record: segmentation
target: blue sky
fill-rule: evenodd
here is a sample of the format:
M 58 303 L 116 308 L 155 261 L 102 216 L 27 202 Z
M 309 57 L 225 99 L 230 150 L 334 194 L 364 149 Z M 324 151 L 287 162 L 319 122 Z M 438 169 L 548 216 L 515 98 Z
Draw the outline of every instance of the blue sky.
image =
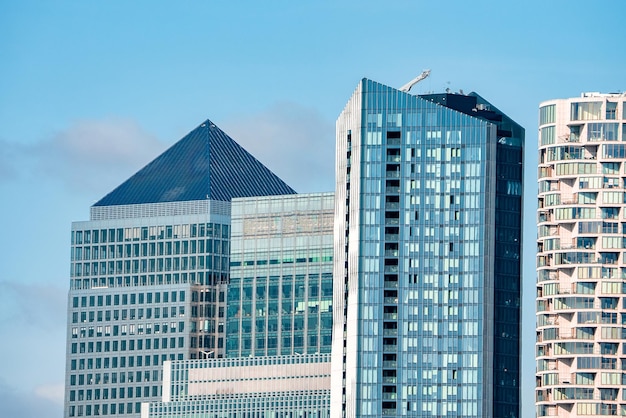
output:
M 626 14 L 626 1 L 585 2 L 533 0 L 523 2 L 390 0 L 386 1 L 155 1 L 0 1 L 0 196 L 0 359 L 0 416 L 61 417 L 64 373 L 66 297 L 69 280 L 69 234 L 71 221 L 88 219 L 90 205 L 208 117 L 301 193 L 334 189 L 334 122 L 362 76 L 397 88 L 427 68 L 433 70 L 430 77 L 413 88 L 413 94 L 446 89 L 476 91 L 526 128 L 524 294 L 523 417 L 534 417 L 533 399 L 534 373 L 534 281 L 537 105 L 543 100 L 576 96 L 585 91 L 614 92 L 626 89 L 623 18 Z

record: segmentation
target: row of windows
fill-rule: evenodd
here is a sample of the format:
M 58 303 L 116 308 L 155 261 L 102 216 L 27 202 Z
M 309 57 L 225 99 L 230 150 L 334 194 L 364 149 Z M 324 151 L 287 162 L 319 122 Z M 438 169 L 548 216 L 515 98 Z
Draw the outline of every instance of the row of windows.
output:
M 302 263 L 306 263 L 333 262 L 333 258 L 330 254 L 329 256 L 315 257 L 307 257 L 309 258 L 302 257 L 300 258 L 288 257 L 281 259 L 259 260 L 246 260 L 242 262 L 240 261 L 232 261 L 230 264 L 231 267 L 237 267 L 244 266 L 244 267 L 256 265 L 274 265 L 281 264 Z
M 71 260 L 100 260 L 120 258 L 147 257 L 179 255 L 211 253 L 228 255 L 229 251 L 229 241 L 225 240 L 218 240 L 206 239 L 208 240 L 173 241 L 153 243 L 105 245 L 95 246 L 73 246 L 71 249 Z
M 165 225 L 139 227 L 117 228 L 72 231 L 72 244 L 88 244 L 124 242 L 131 241 L 165 239 L 205 237 L 214 237 L 228 239 L 230 231 L 230 226 L 226 225 L 209 223 L 203 223 L 199 224 Z
M 584 102 L 575 102 L 570 104 L 570 120 L 574 121 L 595 120 L 603 119 L 602 110 L 605 110 L 604 119 L 613 120 L 617 118 L 617 112 L 618 102 L 616 101 L 604 101 Z M 546 123 L 555 123 L 554 110 L 554 105 L 549 105 L 540 109 L 540 123 L 542 120 Z M 622 110 L 626 109 L 626 102 L 622 102 Z M 623 117 L 626 118 L 626 112 L 623 112 Z
M 577 416 L 585 416 L 589 415 L 598 416 L 618 416 L 620 411 L 622 416 L 626 414 L 626 405 L 621 405 L 602 403 L 587 403 L 577 402 L 576 407 L 576 412 Z M 556 406 L 542 405 L 537 405 L 537 417 L 548 417 L 559 416 Z M 567 395 L 558 395 L 561 397 L 557 398 L 556 391 L 555 394 L 555 399 L 590 399 L 592 398 L 570 397 L 563 397 Z M 567 413 L 572 412 L 568 408 Z M 580 390 L 575 393 L 580 393 Z
M 622 385 L 626 384 L 626 374 L 615 372 L 578 372 L 573 374 L 573 376 L 568 375 L 564 376 L 557 373 L 546 373 L 541 376 L 541 381 L 542 385 L 556 385 L 564 383 L 575 383 L 577 385 L 594 385 L 596 378 L 598 384 L 607 385 Z
M 180 291 L 148 292 L 118 294 L 113 295 L 83 296 L 80 297 L 76 296 L 72 298 L 72 305 L 74 308 L 81 307 L 87 307 L 121 305 L 129 305 L 148 303 L 159 303 L 178 302 L 176 301 L 185 302 L 185 291 Z
M 178 324 L 175 322 L 170 322 L 169 327 L 167 322 L 161 323 L 131 324 L 115 325 L 111 326 L 107 325 L 102 327 L 98 326 L 93 327 L 89 327 L 84 331 L 81 326 L 80 335 L 78 327 L 72 327 L 72 338 L 79 338 L 79 335 L 89 337 L 94 337 L 125 335 L 133 335 L 152 334 L 154 329 L 154 334 L 163 333 L 167 333 L 184 332 L 184 322 L 179 320 Z
M 189 272 L 158 274 L 108 277 L 97 277 L 71 280 L 71 289 L 78 289 L 105 288 L 139 286 L 151 286 L 160 285 L 183 284 L 189 283 L 196 284 L 207 284 L 222 283 L 227 280 L 227 276 L 226 271 L 199 271 L 195 272 Z
M 118 388 L 102 388 L 104 389 L 71 390 L 69 393 L 69 398 L 70 402 L 79 402 L 84 401 L 116 399 L 118 398 Z M 129 398 L 150 397 L 150 396 L 155 397 L 159 396 L 159 386 L 145 386 L 141 387 L 137 387 L 119 388 L 119 399 Z
M 245 418 L 257 418 L 273 416 L 284 418 L 329 418 L 329 405 L 330 396 L 327 391 L 317 390 L 311 390 L 304 394 L 296 395 L 286 395 L 280 392 L 267 392 L 266 397 L 243 396 L 239 397 L 227 397 L 209 402 L 177 403 L 179 402 L 155 403 L 150 404 L 150 417 L 175 417 L 200 416 L 204 418 L 222 418 L 226 417 Z
M 626 329 L 619 327 L 600 327 L 600 331 L 596 333 L 597 327 L 593 326 L 588 327 L 582 327 L 572 328 L 571 330 L 563 331 L 558 328 L 546 328 L 540 331 L 539 337 L 542 341 L 553 340 L 558 340 L 564 338 L 569 338 L 587 340 L 593 340 L 596 336 L 600 336 L 603 339 L 626 339 Z
M 295 298 L 302 301 L 307 295 L 309 298 L 328 297 L 332 297 L 333 293 L 333 286 L 332 281 L 322 281 L 321 284 L 309 282 L 308 286 L 303 282 L 276 284 L 272 284 L 268 286 L 264 282 L 260 284 L 257 280 L 256 287 L 253 283 L 249 283 L 244 282 L 241 288 L 230 288 L 228 294 L 228 300 L 235 302 L 242 300 L 250 300 L 255 299 L 258 301 L 268 299 L 272 300 L 285 299 L 290 299 Z
M 69 410 L 68 413 L 70 417 L 81 416 L 92 416 L 126 414 L 130 414 L 134 413 L 137 414 L 141 412 L 141 402 L 137 402 L 133 403 L 123 403 L 115 404 L 117 403 L 107 404 L 85 405 L 69 406 Z
M 159 354 L 144 355 L 143 360 L 139 360 L 139 355 L 136 359 L 132 356 L 84 358 L 73 358 L 70 362 L 70 368 L 72 371 L 77 370 L 88 370 L 111 369 L 130 367 L 159 366 Z M 157 369 L 152 372 L 152 380 L 159 380 Z M 111 383 L 117 383 L 117 374 L 113 373 L 111 377 Z M 150 380 L 149 371 L 145 371 L 143 379 L 146 381 Z M 103 374 L 103 383 L 109 383 L 108 379 L 109 373 Z M 176 341 L 170 341 L 170 348 L 176 348 Z M 161 363 L 167 359 L 167 355 L 160 355 Z M 161 342 L 164 349 L 168 346 L 166 339 Z M 101 374 L 96 374 L 96 379 L 99 383 Z M 158 347 L 159 342 L 155 340 L 155 346 Z
M 332 330 L 332 317 L 331 312 L 323 313 L 319 318 L 317 315 L 308 315 L 308 321 L 305 321 L 304 316 L 300 316 L 292 317 L 291 315 L 282 317 L 279 324 L 278 318 L 257 317 L 255 322 L 248 318 L 243 318 L 240 323 L 240 319 L 230 319 L 228 322 L 228 334 L 238 334 L 240 333 L 248 334 L 253 331 L 258 334 L 266 331 L 274 333 L 280 329 L 282 331 L 291 331 L 292 327 L 295 332 L 305 330 L 305 322 L 307 325 L 307 329 L 312 330 L 320 329 L 325 330 Z
M 600 192 L 596 191 L 574 193 L 572 196 L 562 198 L 561 194 L 557 193 L 546 195 L 539 200 L 540 208 L 548 208 L 552 206 L 565 205 L 618 205 L 626 203 L 626 195 L 621 191 L 603 191 L 601 195 L 601 200 L 597 200 Z M 542 214 L 547 212 L 541 211 Z
M 159 370 L 135 370 L 137 371 L 120 372 L 88 373 L 70 374 L 70 386 L 101 385 L 110 384 L 114 385 L 137 382 L 160 381 L 162 377 Z M 182 361 L 183 353 L 176 355 L 172 353 L 168 355 L 161 355 L 161 364 L 167 360 L 173 361 L 177 359 Z M 145 367 L 143 366 L 130 366 L 131 361 L 135 365 L 135 357 L 127 357 L 128 361 L 128 365 L 119 367 Z M 126 357 L 119 357 L 120 364 Z M 143 357 L 137 356 L 137 362 Z
M 111 325 L 98 326 L 80 327 L 72 327 L 71 334 L 73 338 L 88 338 L 110 336 L 144 334 L 151 334 L 153 327 L 155 335 L 160 332 L 167 333 L 169 328 L 170 333 L 180 332 L 184 332 L 184 322 L 179 320 L 178 324 L 175 322 L 170 322 L 168 328 L 168 323 L 158 324 L 160 323 L 151 323 L 145 324 L 133 324 Z
M 135 350 L 132 343 L 136 340 L 124 340 L 116 341 L 102 341 L 83 343 L 71 343 L 71 353 L 76 354 L 106 352 L 129 351 Z M 171 337 L 169 340 L 169 348 L 168 345 L 168 338 L 164 338 L 160 339 L 160 344 L 158 338 L 153 339 L 152 348 L 150 348 L 150 339 L 146 339 L 146 350 L 151 349 L 157 349 L 176 348 L 178 343 L 178 348 L 184 348 L 184 337 Z M 138 340 L 137 347 L 141 340 Z
M 70 272 L 72 277 L 105 275 L 110 274 L 129 274 L 161 272 L 203 269 L 214 269 L 224 271 L 228 271 L 228 257 L 214 256 L 194 256 L 141 259 L 112 261 L 104 262 L 87 262 L 83 263 L 77 262 L 72 263 Z
M 116 320 L 151 319 L 185 317 L 185 306 L 174 306 L 170 307 L 166 307 L 120 309 L 108 310 L 72 312 L 72 323 L 98 322 Z M 110 334 L 111 328 L 106 325 L 104 330 L 105 334 Z M 98 326 L 95 332 L 102 334 L 102 327 Z M 117 324 L 114 328 L 114 333 L 117 326 Z M 121 325 L 124 327 L 127 325 Z M 138 326 L 143 327 L 143 325 Z

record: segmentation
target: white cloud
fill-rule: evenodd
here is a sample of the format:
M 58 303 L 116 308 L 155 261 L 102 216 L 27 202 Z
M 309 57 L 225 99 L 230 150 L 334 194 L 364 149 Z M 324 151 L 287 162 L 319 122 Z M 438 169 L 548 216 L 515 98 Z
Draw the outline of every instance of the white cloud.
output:
M 224 131 L 288 184 L 300 192 L 334 191 L 335 140 L 334 123 L 324 119 L 318 111 L 293 103 L 277 103 L 261 113 L 250 115 L 240 115 L 236 118 L 218 124 Z
M 49 284 L 31 283 L 33 284 L 20 283 L 16 281 L 2 280 L 0 284 L 0 330 L 7 331 L 7 327 L 22 329 L 23 326 L 48 328 L 53 326 L 61 328 L 64 324 L 67 299 L 67 293 L 63 288 Z
M 6 343 L 0 345 L 0 358 L 7 359 L 0 370 L 0 390 L 6 391 L 0 396 L 7 396 L 17 403 L 22 394 L 37 392 L 45 400 L 58 399 L 49 383 L 63 379 L 64 365 L 67 301 L 67 290 L 59 286 L 43 284 L 25 284 L 14 281 L 0 281 L 0 334 Z M 12 387 L 13 395 L 1 385 L 2 381 L 9 382 Z M 0 408 L 0 416 L 13 416 L 2 413 Z
M 46 384 L 40 385 L 35 388 L 35 394 L 39 397 L 53 402 L 60 405 L 64 404 L 64 383 L 48 383 Z
M 18 144 L 0 139 L 0 183 L 7 182 L 15 179 L 18 177 L 19 173 L 18 167 L 20 158 L 26 155 L 24 147 Z
M 36 159 L 37 170 L 48 176 L 59 179 L 71 189 L 79 191 L 97 191 L 101 193 L 107 192 L 138 170 L 165 149 L 165 145 L 139 127 L 136 122 L 126 119 L 104 119 L 102 120 L 81 120 L 55 135 L 50 139 L 34 146 L 31 153 Z
M 7 385 L 6 382 L 0 379 L 0 416 L 5 417 L 36 418 L 48 418 L 59 417 L 63 415 L 63 407 L 56 401 L 52 401 L 35 393 L 20 391 Z

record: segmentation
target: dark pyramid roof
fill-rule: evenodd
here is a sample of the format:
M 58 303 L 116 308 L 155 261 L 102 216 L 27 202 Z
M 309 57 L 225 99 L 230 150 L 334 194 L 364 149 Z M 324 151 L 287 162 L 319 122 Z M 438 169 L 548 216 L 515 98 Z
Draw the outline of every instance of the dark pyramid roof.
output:
M 99 201 L 93 206 L 104 206 L 211 199 L 212 200 L 229 201 L 233 198 L 242 197 L 288 194 L 297 193 L 208 119 Z

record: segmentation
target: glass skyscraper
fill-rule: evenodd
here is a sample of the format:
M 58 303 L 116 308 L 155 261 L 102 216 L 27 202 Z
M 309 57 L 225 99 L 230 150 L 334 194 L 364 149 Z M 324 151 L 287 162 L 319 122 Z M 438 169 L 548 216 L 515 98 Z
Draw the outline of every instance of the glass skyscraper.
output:
M 227 297 L 226 357 L 166 362 L 164 366 L 163 402 L 152 402 L 144 407 L 143 414 L 152 418 L 198 417 L 209 418 L 244 417 L 330 417 L 330 352 L 331 348 L 334 197 L 333 192 L 240 198 L 233 199 L 231 213 L 231 265 Z
M 207 120 L 92 207 L 89 221 L 75 222 L 72 226 L 71 266 L 67 334 L 65 416 L 139 416 L 142 402 L 160 399 L 163 361 L 223 356 L 226 319 L 226 290 L 229 272 L 231 199 L 238 197 L 291 194 L 295 192 L 211 122 Z
M 333 334 L 331 389 L 331 417 L 365 417 L 396 416 L 519 417 L 520 313 L 523 129 L 479 95 L 447 94 L 415 96 L 363 78 L 337 121 Z
M 231 264 L 228 303 L 226 353 L 228 357 L 329 353 L 331 348 L 333 282 L 332 278 L 333 264 L 332 260 L 333 248 L 334 193 L 318 193 L 237 199 L 233 201 L 232 209 Z
M 415 96 L 364 78 L 337 121 L 336 193 L 297 194 L 208 120 L 93 206 L 89 221 L 73 223 L 66 382 L 66 416 L 243 417 L 375 417 L 384 416 L 519 417 L 521 234 L 523 129 L 477 94 L 436 94 Z
M 625 235 L 626 231 L 626 197 L 624 193 L 626 168 L 626 94 L 583 93 L 579 98 L 552 100 L 541 103 L 539 111 L 539 180 L 538 203 L 537 279 L 536 404 L 538 417 L 562 417 L 626 415 L 626 326 L 626 285 Z

